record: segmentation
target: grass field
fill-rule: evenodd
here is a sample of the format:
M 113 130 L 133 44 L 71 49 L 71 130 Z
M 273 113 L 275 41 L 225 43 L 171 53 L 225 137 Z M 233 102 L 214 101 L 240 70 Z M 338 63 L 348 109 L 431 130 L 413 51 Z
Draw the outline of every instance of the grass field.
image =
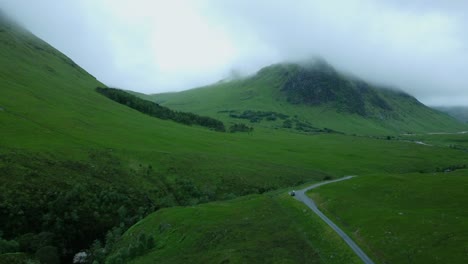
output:
M 161 210 L 149 216 L 128 230 L 113 252 L 120 252 L 134 243 L 139 234 L 144 233 L 155 238 L 156 246 L 141 256 L 134 259 L 128 263 L 185 263 L 189 262 L 232 263 L 360 263 L 358 259 L 342 240 L 305 206 L 288 195 L 284 191 L 260 195 L 248 196 L 226 202 L 218 202 L 191 207 L 179 207 Z
M 357 177 L 351 180 L 328 185 L 312 190 L 309 194 L 327 215 L 340 226 L 368 252 L 372 258 L 380 263 L 466 263 L 468 259 L 468 217 L 466 206 L 468 199 L 468 170 L 461 170 L 449 173 L 412 174 L 392 175 L 381 174 Z
M 456 149 L 468 150 L 468 133 L 456 133 L 452 134 L 436 133 L 433 134 L 421 134 L 407 135 L 403 135 L 402 138 L 408 140 L 424 142 L 424 143 L 439 146 L 448 147 Z

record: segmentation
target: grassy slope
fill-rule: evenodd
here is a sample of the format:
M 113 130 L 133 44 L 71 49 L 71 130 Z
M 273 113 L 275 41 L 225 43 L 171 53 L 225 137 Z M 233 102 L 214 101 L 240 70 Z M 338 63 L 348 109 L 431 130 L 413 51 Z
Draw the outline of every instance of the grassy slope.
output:
M 468 259 L 468 217 L 466 206 L 468 199 L 468 170 L 460 170 L 453 173 L 361 176 L 351 180 L 321 187 L 311 191 L 310 195 L 317 201 L 320 208 L 341 226 L 369 252 L 374 259 L 382 263 L 466 263 Z
M 0 118 L 2 126 L 0 133 L 0 145 L 4 148 L 26 149 L 30 152 L 52 152 L 56 154 L 56 158 L 85 159 L 89 149 L 111 149 L 114 154 L 125 159 L 129 165 L 152 164 L 157 172 L 186 177 L 205 175 L 209 178 L 236 177 L 240 174 L 251 176 L 255 180 L 260 181 L 257 171 L 265 171 L 260 176 L 273 175 L 278 171 L 285 174 L 305 176 L 304 172 L 314 176 L 314 170 L 292 168 L 286 163 L 273 165 L 269 158 L 261 157 L 250 165 L 237 166 L 250 160 L 249 154 L 242 154 L 250 151 L 241 146 L 229 151 L 244 136 L 237 136 L 212 132 L 205 129 L 188 127 L 148 117 L 126 107 L 113 102 L 95 92 L 94 88 L 101 84 L 89 75 L 66 63 L 67 58 L 41 41 L 32 37 L 27 33 L 21 34 L 4 31 L 0 33 L 1 40 L 0 59 L 0 77 L 2 89 L 0 89 Z M 230 166 L 222 167 L 218 164 L 230 160 Z M 138 179 L 137 184 L 146 183 L 148 179 Z
M 153 236 L 156 241 L 156 247 L 142 256 L 135 259 L 129 263 L 186 263 L 190 262 L 205 263 L 351 263 L 359 263 L 358 259 L 342 240 L 332 231 L 316 216 L 302 204 L 288 196 L 285 191 L 260 195 L 248 196 L 226 202 L 218 202 L 187 208 L 180 207 L 161 210 L 149 216 L 131 228 L 124 236 L 123 241 L 119 244 L 119 248 L 128 247 L 141 232 Z
M 462 122 L 467 123 L 468 123 L 468 107 L 466 106 L 462 106 L 458 107 L 434 107 L 434 108 L 446 113 L 456 118 Z
M 1 39 L 0 74 L 1 85 L 0 94 L 0 118 L 2 125 L 0 132 L 0 145 L 5 149 L 26 149 L 30 152 L 52 152 L 58 157 L 70 159 L 85 159 L 89 149 L 109 149 L 131 166 L 136 167 L 140 164 L 151 164 L 157 173 L 173 178 L 182 177 L 194 179 L 198 184 L 210 188 L 225 181 L 226 192 L 247 192 L 252 188 L 275 188 L 286 185 L 290 185 L 324 176 L 316 170 L 340 175 L 356 171 L 363 173 L 382 169 L 392 171 L 408 171 L 426 168 L 426 161 L 433 158 L 432 149 L 407 143 L 390 144 L 390 142 L 333 135 L 308 136 L 261 129 L 252 135 L 218 133 L 199 128 L 192 128 L 148 117 L 124 106 L 117 104 L 93 91 L 100 83 L 73 64 L 63 55 L 44 43 L 26 33 L 21 34 L 4 31 L 0 34 Z M 456 152 L 441 150 L 436 163 L 451 165 L 459 156 Z M 140 178 L 132 180 L 136 186 L 151 188 L 151 179 Z M 385 163 L 389 156 L 395 161 L 391 165 Z M 402 159 L 397 155 L 403 152 L 407 153 Z
M 367 134 L 392 134 L 410 131 L 415 132 L 426 132 L 443 130 L 450 131 L 462 130 L 464 126 L 447 115 L 424 106 L 411 100 L 403 100 L 394 93 L 384 92 L 379 93 L 402 115 L 398 118 L 382 120 L 375 118 L 369 119 L 358 115 L 343 112 L 339 113 L 332 109 L 325 106 L 313 107 L 302 105 L 291 104 L 286 101 L 280 91 L 282 85 L 286 80 L 283 73 L 276 67 L 271 67 L 267 70 L 262 70 L 262 73 L 247 79 L 227 82 L 222 82 L 209 86 L 177 93 L 153 94 L 153 100 L 169 107 L 185 111 L 193 111 L 200 114 L 213 116 L 231 122 L 239 122 L 239 119 L 230 119 L 226 113 L 217 113 L 226 110 L 236 110 L 241 111 L 250 110 L 273 111 L 286 114 L 292 117 L 296 115 L 301 119 L 309 122 L 318 127 L 326 127 L 348 133 Z M 280 122 L 267 124 L 264 120 L 260 126 L 281 126 Z

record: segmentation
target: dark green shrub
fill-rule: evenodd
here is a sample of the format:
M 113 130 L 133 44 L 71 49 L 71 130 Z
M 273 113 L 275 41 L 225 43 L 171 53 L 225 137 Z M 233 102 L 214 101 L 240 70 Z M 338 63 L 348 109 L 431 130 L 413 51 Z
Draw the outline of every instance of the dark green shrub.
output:
M 251 132 L 253 131 L 253 127 L 250 127 L 244 124 L 240 123 L 236 124 L 234 124 L 230 127 L 229 131 L 232 133 L 239 132 Z
M 147 240 L 147 249 L 151 249 L 155 247 L 155 240 L 153 236 L 149 236 Z
M 201 116 L 192 113 L 175 111 L 150 101 L 145 100 L 126 92 L 118 89 L 97 87 L 96 91 L 112 100 L 125 105 L 138 111 L 156 118 L 173 120 L 173 121 L 187 125 L 198 125 L 210 128 L 210 129 L 221 132 L 225 132 L 225 127 L 222 121 L 209 117 Z
M 35 258 L 39 260 L 41 264 L 59 264 L 60 260 L 57 248 L 52 246 L 47 246 L 40 248 L 35 254 Z
M 284 121 L 283 124 L 283 128 L 292 128 L 293 124 L 291 120 L 288 119 Z
M 5 240 L 0 238 L 0 254 L 9 253 L 19 252 L 19 243 L 13 240 Z

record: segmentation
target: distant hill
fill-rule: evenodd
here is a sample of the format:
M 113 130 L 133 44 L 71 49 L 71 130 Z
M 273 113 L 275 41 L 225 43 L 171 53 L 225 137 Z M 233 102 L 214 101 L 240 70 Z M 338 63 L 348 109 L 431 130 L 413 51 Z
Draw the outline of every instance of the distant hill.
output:
M 367 134 L 387 134 L 440 131 L 457 131 L 462 129 L 464 125 L 445 114 L 426 106 L 410 95 L 400 91 L 370 84 L 360 79 L 340 73 L 322 59 L 305 64 L 276 64 L 262 69 L 253 76 L 243 79 L 228 81 L 222 81 L 212 85 L 176 93 L 168 93 L 152 95 L 153 100 L 166 106 L 185 111 L 189 111 L 224 119 L 230 122 L 235 122 L 241 119 L 264 127 L 283 128 L 289 128 L 307 132 L 335 131 L 348 133 Z
M 467 123 L 468 123 L 468 106 L 463 107 L 461 106 L 459 107 L 433 107 L 438 110 L 446 113 L 462 122 Z

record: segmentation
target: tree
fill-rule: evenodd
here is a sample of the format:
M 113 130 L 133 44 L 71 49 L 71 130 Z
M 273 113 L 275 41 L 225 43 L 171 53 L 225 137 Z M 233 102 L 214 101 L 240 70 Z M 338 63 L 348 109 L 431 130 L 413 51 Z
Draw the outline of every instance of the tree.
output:
M 283 124 L 283 128 L 292 128 L 292 124 L 293 125 L 291 120 L 288 119 L 284 121 Z
M 59 257 L 57 248 L 52 246 L 46 246 L 41 248 L 35 253 L 35 257 L 43 264 L 58 264 L 60 263 L 60 259 Z
M 18 251 L 19 249 L 19 243 L 13 240 L 5 240 L 1 238 L 0 239 L 0 254 L 9 253 L 13 253 Z

